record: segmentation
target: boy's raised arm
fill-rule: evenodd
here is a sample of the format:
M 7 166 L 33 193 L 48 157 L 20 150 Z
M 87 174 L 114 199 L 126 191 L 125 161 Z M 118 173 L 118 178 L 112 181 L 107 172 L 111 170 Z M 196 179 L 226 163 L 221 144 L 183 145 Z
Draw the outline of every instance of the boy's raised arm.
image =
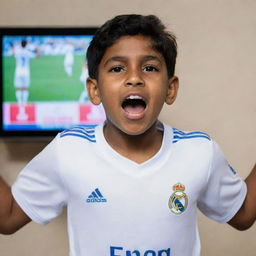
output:
M 0 233 L 3 234 L 12 234 L 31 221 L 31 220 L 18 205 L 12 195 L 10 186 L 3 180 L 1 176 L 0 177 Z
M 236 214 L 228 223 L 229 224 L 235 228 L 239 230 L 245 230 L 251 227 L 255 221 L 256 219 L 256 163 L 255 165 L 248 177 L 245 180 L 247 187 L 247 194 L 243 204 L 239 211 Z

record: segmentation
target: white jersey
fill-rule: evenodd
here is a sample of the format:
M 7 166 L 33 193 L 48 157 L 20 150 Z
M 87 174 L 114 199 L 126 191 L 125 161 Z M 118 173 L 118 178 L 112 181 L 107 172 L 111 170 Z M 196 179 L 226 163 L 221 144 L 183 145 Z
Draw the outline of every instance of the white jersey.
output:
M 65 48 L 65 52 L 64 65 L 73 65 L 74 61 L 74 46 L 70 44 L 67 44 Z
M 83 67 L 82 70 L 80 77 L 80 82 L 83 82 L 81 83 L 86 84 L 87 79 L 89 76 L 88 72 L 88 68 L 87 67 Z
M 16 59 L 16 70 L 22 72 L 29 72 L 30 66 L 30 58 L 34 58 L 35 57 L 35 53 L 34 53 L 30 50 L 25 47 L 26 48 L 20 47 L 16 47 L 14 51 L 14 55 Z
M 246 185 L 229 165 L 216 143 L 206 134 L 199 132 L 183 132 L 164 125 L 164 136 L 161 148 L 155 156 L 142 164 L 138 164 L 122 156 L 112 149 L 106 141 L 103 134 L 103 124 L 93 128 L 74 128 L 61 133 L 37 156 L 22 171 L 12 189 L 13 194 L 18 203 L 31 219 L 40 224 L 46 224 L 61 213 L 63 206 L 67 205 L 68 217 L 68 228 L 71 256 L 200 256 L 200 243 L 197 225 L 197 207 L 201 210 L 205 215 L 219 222 L 227 222 L 233 217 L 243 203 L 246 193 Z
M 16 88 L 24 87 L 28 87 L 30 84 L 30 59 L 35 57 L 35 53 L 34 53 L 25 47 L 17 46 L 19 47 L 15 47 L 14 51 L 14 55 L 16 59 L 16 64 L 14 80 L 14 84 Z

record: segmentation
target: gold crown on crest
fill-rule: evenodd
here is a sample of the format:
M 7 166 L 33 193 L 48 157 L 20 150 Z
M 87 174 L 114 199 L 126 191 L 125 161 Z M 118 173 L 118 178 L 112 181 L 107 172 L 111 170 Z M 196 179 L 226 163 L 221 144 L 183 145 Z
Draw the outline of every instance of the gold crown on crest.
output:
M 184 191 L 185 190 L 185 186 L 180 183 L 178 183 L 174 185 L 173 188 L 174 191 Z

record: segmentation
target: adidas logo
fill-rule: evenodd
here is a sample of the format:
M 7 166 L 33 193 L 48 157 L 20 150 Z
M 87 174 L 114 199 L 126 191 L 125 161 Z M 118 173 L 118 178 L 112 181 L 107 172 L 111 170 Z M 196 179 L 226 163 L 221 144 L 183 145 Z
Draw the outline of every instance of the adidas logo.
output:
M 88 197 L 86 200 L 87 203 L 98 203 L 107 202 L 107 198 L 106 200 L 103 195 L 101 193 L 97 187 Z

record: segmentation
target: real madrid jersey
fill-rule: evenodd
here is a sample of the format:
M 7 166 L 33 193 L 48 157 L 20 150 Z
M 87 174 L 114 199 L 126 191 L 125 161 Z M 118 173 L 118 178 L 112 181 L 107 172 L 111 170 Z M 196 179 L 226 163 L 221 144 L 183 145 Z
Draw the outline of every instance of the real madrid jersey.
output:
M 17 202 L 30 218 L 39 224 L 46 224 L 60 214 L 63 207 L 67 205 L 68 217 L 68 228 L 71 256 L 200 256 L 200 244 L 197 226 L 197 207 L 209 217 L 219 222 L 227 222 L 233 217 L 242 204 L 246 194 L 246 185 L 236 174 L 230 166 L 216 143 L 206 134 L 199 132 L 183 132 L 164 125 L 164 134 L 161 148 L 155 156 L 142 164 L 138 164 L 120 155 L 109 146 L 103 135 L 103 124 L 93 128 L 74 128 L 61 133 L 37 156 L 22 171 L 12 189 L 13 194 Z
M 35 57 L 35 53 L 26 48 L 20 47 L 16 47 L 15 50 L 14 54 L 16 59 L 16 73 L 24 73 L 29 74 L 29 69 L 30 69 L 29 65 L 30 59 Z

